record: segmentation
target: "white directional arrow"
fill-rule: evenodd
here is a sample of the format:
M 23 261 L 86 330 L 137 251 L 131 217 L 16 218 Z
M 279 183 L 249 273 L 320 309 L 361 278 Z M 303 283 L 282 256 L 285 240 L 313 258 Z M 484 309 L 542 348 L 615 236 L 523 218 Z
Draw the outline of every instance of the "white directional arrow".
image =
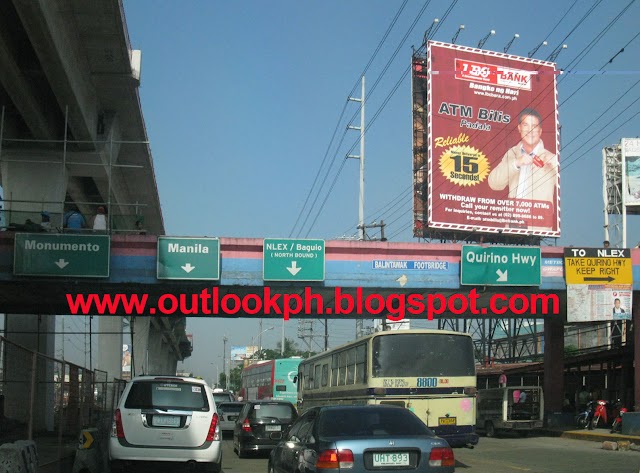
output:
M 64 269 L 69 263 L 65 261 L 65 260 L 61 258 L 57 262 L 53 263 L 56 264 L 60 269 Z
M 408 280 L 407 276 L 403 274 L 403 275 L 396 279 L 397 282 L 399 282 L 401 287 L 404 287 L 408 281 Z
M 193 266 L 189 263 L 187 263 L 183 266 L 180 267 L 187 273 L 190 273 L 194 268 L 195 270 L 195 266 Z
M 302 269 L 297 267 L 297 262 L 295 261 L 293 261 L 290 267 L 285 268 L 294 276 Z
M 499 269 L 496 272 L 498 276 L 497 282 L 507 282 L 508 280 L 508 270 L 503 271 Z

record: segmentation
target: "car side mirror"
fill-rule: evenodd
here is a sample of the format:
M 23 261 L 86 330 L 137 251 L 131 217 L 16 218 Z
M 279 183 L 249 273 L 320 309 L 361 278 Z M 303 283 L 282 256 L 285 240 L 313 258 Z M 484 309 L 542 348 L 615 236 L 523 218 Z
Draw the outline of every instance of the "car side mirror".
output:
M 297 374 L 295 377 L 294 375 L 293 382 L 295 384 L 297 384 L 298 378 Z
M 308 438 L 308 444 L 315 444 L 316 442 L 316 441 L 313 435 L 310 435 Z

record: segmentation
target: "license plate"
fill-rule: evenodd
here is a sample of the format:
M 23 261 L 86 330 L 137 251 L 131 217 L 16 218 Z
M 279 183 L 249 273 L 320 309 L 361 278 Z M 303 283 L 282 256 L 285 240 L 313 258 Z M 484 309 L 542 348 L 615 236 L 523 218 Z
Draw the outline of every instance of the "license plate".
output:
M 410 466 L 409 457 L 409 453 L 403 452 L 395 452 L 393 453 L 373 453 L 373 467 L 399 466 Z
M 281 431 L 281 426 L 279 425 L 266 425 L 265 427 L 265 431 Z
M 439 420 L 439 425 L 456 425 L 457 423 L 457 418 L 455 417 L 440 417 Z
M 176 416 L 154 415 L 153 418 L 153 426 L 172 427 L 179 427 L 180 423 L 180 417 Z

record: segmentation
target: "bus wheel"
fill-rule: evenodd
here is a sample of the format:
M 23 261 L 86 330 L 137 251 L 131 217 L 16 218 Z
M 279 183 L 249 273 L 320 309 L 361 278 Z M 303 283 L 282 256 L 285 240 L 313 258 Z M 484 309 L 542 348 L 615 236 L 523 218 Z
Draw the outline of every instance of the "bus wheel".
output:
M 495 429 L 493 423 L 490 421 L 486 421 L 485 426 L 485 430 L 487 438 L 488 437 L 495 437 Z

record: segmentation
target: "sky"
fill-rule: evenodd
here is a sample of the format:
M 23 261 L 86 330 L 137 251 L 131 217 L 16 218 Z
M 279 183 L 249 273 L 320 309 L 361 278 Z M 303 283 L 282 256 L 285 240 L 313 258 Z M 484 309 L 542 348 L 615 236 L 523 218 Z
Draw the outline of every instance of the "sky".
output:
M 407 73 L 413 47 L 418 48 L 435 17 L 440 20 L 433 40 L 450 42 L 462 24 L 456 43 L 473 47 L 493 29 L 483 48 L 502 52 L 513 38 L 509 53 L 525 56 L 544 40 L 548 42 L 533 56 L 543 60 L 564 43 L 568 46 L 556 57 L 557 67 L 574 72 L 559 77 L 559 94 L 562 237 L 554 243 L 560 246 L 600 246 L 603 239 L 602 148 L 640 134 L 638 107 L 640 70 L 639 1 L 619 0 L 513 2 L 509 0 L 474 1 L 329 0 L 313 2 L 248 0 L 244 2 L 123 0 L 131 46 L 142 51 L 141 102 L 149 137 L 167 236 L 344 238 L 355 236 L 358 219 L 358 160 L 344 160 L 346 153 L 358 154 L 358 133 L 345 127 L 359 124 L 358 105 L 347 97 L 360 98 L 360 76 L 381 43 L 366 73 L 365 223 L 387 221 L 386 236 L 393 242 L 413 242 L 411 205 L 412 159 L 411 86 Z M 222 369 L 222 336 L 229 336 L 228 346 L 249 345 L 261 330 L 256 320 L 190 320 L 186 330 L 194 335 L 194 354 L 178 367 L 206 377 Z M 330 322 L 330 346 L 350 341 L 355 333 L 355 321 Z M 282 322 L 264 321 L 262 346 L 273 348 L 281 336 Z M 628 247 L 640 240 L 638 216 L 628 218 Z M 294 319 L 285 325 L 286 336 L 297 340 L 298 323 Z M 397 21 L 384 37 L 397 14 Z

